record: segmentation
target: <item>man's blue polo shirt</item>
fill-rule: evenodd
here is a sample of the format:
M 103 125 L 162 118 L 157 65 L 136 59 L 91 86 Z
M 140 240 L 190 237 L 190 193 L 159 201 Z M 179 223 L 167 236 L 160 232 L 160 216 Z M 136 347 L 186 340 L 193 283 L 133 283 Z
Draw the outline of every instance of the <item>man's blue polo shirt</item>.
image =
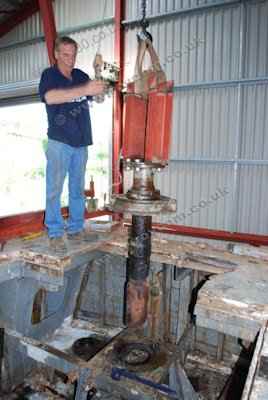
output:
M 72 101 L 60 104 L 52 105 L 46 104 L 46 108 L 48 117 L 48 138 L 65 143 L 71 146 L 76 147 L 86 146 L 92 144 L 91 124 L 88 101 L 91 97 L 83 96 Z M 39 93 L 42 101 L 45 102 L 45 97 L 46 92 L 52 89 L 67 89 L 85 83 L 89 80 L 89 75 L 78 69 L 72 69 L 72 79 L 66 78 L 59 70 L 56 66 L 44 70 L 42 74 L 39 86 Z

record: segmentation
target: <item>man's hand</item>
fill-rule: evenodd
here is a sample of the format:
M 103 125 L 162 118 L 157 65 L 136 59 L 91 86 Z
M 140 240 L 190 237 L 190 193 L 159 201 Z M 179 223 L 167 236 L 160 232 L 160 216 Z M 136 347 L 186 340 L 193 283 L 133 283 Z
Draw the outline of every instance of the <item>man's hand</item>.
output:
M 68 89 L 52 89 L 48 91 L 45 95 L 45 100 L 48 105 L 56 104 L 60 104 L 72 101 L 72 100 L 82 96 L 93 96 L 100 95 L 104 94 L 108 86 L 104 81 L 100 80 L 91 80 L 84 84 Z
M 90 81 L 84 85 L 85 93 L 85 95 L 90 96 L 100 95 L 105 93 L 107 89 L 107 83 L 101 80 L 92 80 Z

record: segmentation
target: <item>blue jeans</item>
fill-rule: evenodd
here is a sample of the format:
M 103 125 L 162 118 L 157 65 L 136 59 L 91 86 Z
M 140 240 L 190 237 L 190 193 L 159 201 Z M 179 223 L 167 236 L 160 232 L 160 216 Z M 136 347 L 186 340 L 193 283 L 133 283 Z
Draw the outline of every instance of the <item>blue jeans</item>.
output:
M 87 147 L 72 147 L 66 144 L 53 140 L 49 139 L 46 154 L 47 158 L 46 179 L 46 203 L 45 224 L 47 227 L 49 237 L 58 237 L 63 236 L 65 225 L 61 212 L 61 203 L 60 201 L 62 193 L 64 181 L 68 173 L 69 178 L 69 217 L 67 223 L 67 232 L 71 234 L 79 232 L 83 229 L 84 222 L 85 202 L 84 190 L 85 182 L 85 173 L 88 156 L 88 151 Z

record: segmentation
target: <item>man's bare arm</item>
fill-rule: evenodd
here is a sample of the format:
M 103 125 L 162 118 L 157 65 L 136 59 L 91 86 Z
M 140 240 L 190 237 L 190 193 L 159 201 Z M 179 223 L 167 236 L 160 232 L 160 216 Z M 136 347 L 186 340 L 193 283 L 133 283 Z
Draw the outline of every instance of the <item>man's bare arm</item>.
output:
M 45 100 L 48 105 L 56 104 L 60 104 L 71 101 L 82 96 L 94 96 L 99 94 L 103 94 L 106 88 L 106 84 L 102 81 L 98 80 L 93 80 L 84 84 L 68 89 L 52 89 L 48 91 L 45 95 Z

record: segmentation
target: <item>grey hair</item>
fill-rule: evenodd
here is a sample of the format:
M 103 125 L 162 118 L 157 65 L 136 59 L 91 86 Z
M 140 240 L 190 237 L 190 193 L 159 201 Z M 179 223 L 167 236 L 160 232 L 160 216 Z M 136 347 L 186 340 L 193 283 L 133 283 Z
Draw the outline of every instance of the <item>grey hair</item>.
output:
M 77 51 L 78 48 L 78 45 L 76 41 L 73 39 L 67 36 L 63 36 L 61 37 L 57 37 L 55 41 L 55 51 L 58 51 L 61 44 L 67 45 L 65 44 L 73 45 Z

